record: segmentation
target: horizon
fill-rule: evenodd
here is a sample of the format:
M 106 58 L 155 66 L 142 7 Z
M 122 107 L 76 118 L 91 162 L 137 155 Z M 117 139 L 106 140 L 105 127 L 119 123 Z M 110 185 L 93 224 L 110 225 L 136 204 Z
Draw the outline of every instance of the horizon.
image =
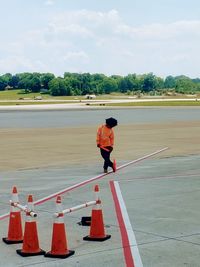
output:
M 194 77 L 194 78 L 187 76 L 183 74 L 175 75 L 177 76 L 169 75 L 168 75 L 164 77 L 158 76 L 154 73 L 153 72 L 145 73 L 129 73 L 125 75 L 114 74 L 108 75 L 107 75 L 103 73 L 99 73 L 81 72 L 71 72 L 65 71 L 63 74 L 59 75 L 55 75 L 54 73 L 46 72 L 39 72 L 37 71 L 31 72 L 23 71 L 25 72 L 13 73 L 9 72 L 1 74 L 0 73 L 0 77 L 7 74 L 11 74 L 13 76 L 26 73 L 31 74 L 37 73 L 42 75 L 43 74 L 49 73 L 54 75 L 56 79 L 57 78 L 64 78 L 64 74 L 66 73 L 75 74 L 80 74 L 78 75 L 85 74 L 95 75 L 96 74 L 105 75 L 106 77 L 119 76 L 123 78 L 129 75 L 134 75 L 138 76 L 136 77 L 150 74 L 154 74 L 153 75 L 164 80 L 168 77 L 170 77 L 170 76 L 174 78 L 181 77 L 183 76 L 184 77 L 191 79 L 191 80 L 200 79 L 200 77 Z

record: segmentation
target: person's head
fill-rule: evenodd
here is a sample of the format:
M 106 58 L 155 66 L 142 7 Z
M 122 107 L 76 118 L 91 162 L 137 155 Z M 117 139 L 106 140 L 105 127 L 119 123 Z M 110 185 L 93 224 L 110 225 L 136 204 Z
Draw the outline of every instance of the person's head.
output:
M 116 126 L 117 126 L 118 123 L 116 119 L 111 117 L 107 119 L 106 120 L 106 126 L 110 128 L 112 128 Z

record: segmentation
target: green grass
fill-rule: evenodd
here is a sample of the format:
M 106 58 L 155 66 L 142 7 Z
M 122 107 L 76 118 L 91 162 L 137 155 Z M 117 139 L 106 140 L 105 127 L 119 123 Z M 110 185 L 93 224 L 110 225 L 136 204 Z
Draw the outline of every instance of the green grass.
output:
M 7 101 L 5 102 L 0 102 L 0 106 L 6 106 L 10 105 L 8 106 L 12 105 L 10 106 L 19 105 L 17 106 L 22 105 L 38 105 L 53 104 L 64 104 L 73 103 L 71 102 L 60 101 L 58 102 L 51 101 L 47 101 L 43 102 L 43 101 L 28 102 L 22 101 L 24 102 L 17 102 L 13 101 L 11 102 Z
M 10 90 L 6 91 L 0 91 L 0 100 L 18 100 L 20 98 L 27 98 L 34 99 L 34 97 L 39 96 L 42 94 L 38 93 L 29 93 L 31 94 L 27 93 L 27 94 L 22 93 L 21 94 L 22 90 Z M 42 97 L 46 98 L 46 95 L 42 95 L 43 96 Z
M 42 99 L 47 100 L 76 100 L 74 99 L 80 100 L 85 98 L 83 97 L 77 96 L 52 96 L 48 94 L 34 93 L 23 93 L 23 90 L 19 89 L 18 90 L 14 90 L 0 91 L 0 100 L 8 100 L 6 101 L 13 100 L 20 100 L 18 99 L 23 98 L 26 100 L 34 100 L 34 98 L 38 96 L 42 96 Z
M 139 106 L 200 106 L 200 101 L 193 100 L 189 101 L 169 101 L 150 101 L 150 100 L 146 102 L 137 102 L 119 103 L 106 103 L 105 106 L 122 106 L 126 107 Z
M 75 101 L 79 102 L 81 100 L 86 100 L 84 96 L 52 96 L 48 94 L 32 93 L 23 93 L 23 90 L 19 89 L 17 90 L 0 91 L 0 105 L 35 105 L 46 104 L 67 103 L 71 103 Z M 182 101 L 177 99 L 176 101 L 170 101 L 170 99 L 166 99 L 162 101 L 151 101 L 151 99 L 148 100 L 150 101 L 142 101 L 140 102 L 136 99 L 135 103 L 130 100 L 130 102 L 126 103 L 106 103 L 102 105 L 107 106 L 119 106 L 123 107 L 146 106 L 200 106 L 200 101 L 196 101 L 196 99 L 192 100 L 188 100 Z M 128 97 L 127 95 L 123 94 L 117 94 L 111 93 L 113 94 L 105 95 L 101 95 L 97 96 L 96 100 L 121 99 L 127 99 Z M 33 99 L 38 96 L 42 96 L 42 100 L 35 100 Z M 97 103 L 96 103 L 90 104 L 95 105 L 101 105 Z M 63 102 L 67 100 L 68 102 Z M 23 99 L 23 101 L 21 100 L 19 99 Z M 59 100 L 59 102 L 55 101 Z M 184 97 L 184 95 L 181 96 Z M 186 95 L 185 98 L 187 97 Z M 46 101 L 41 101 L 44 100 Z
M 52 100 L 50 101 L 57 100 L 66 100 L 70 101 L 71 100 L 75 101 L 86 100 L 85 96 L 52 96 L 48 94 L 34 93 L 23 93 L 23 90 L 19 89 L 18 90 L 14 90 L 0 91 L 0 101 L 6 101 L 8 106 L 9 99 L 10 100 L 14 101 L 15 100 L 17 101 L 21 99 L 28 100 L 27 103 L 27 104 L 31 104 L 33 103 L 28 103 L 28 101 L 34 101 L 34 98 L 38 96 L 41 96 L 43 100 Z M 100 100 L 105 99 L 115 99 L 119 97 L 126 98 L 127 98 L 127 96 L 123 94 L 110 94 L 108 95 L 99 95 L 96 99 Z M 5 104 L 0 102 L 0 105 L 5 105 Z M 14 105 L 13 103 L 9 103 L 9 104 Z

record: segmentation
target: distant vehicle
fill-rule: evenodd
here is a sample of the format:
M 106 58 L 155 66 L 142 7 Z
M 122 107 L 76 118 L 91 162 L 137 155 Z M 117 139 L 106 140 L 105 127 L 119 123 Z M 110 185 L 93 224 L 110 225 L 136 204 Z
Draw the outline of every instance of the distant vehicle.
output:
M 37 96 L 33 98 L 35 99 L 33 100 L 42 100 L 42 96 Z
M 92 95 L 89 94 L 85 95 L 85 98 L 88 99 L 95 99 L 96 97 L 96 95 L 92 94 L 90 94 Z

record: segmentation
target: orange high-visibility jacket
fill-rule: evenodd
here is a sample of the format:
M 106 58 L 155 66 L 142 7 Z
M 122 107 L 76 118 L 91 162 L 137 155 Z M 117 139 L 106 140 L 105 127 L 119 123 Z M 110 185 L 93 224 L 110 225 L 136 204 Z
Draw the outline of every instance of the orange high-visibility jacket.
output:
M 105 125 L 103 125 L 99 127 L 97 131 L 97 136 L 96 141 L 97 145 L 99 145 L 103 147 L 109 146 L 113 147 L 114 143 L 114 133 L 112 128 L 109 128 Z

